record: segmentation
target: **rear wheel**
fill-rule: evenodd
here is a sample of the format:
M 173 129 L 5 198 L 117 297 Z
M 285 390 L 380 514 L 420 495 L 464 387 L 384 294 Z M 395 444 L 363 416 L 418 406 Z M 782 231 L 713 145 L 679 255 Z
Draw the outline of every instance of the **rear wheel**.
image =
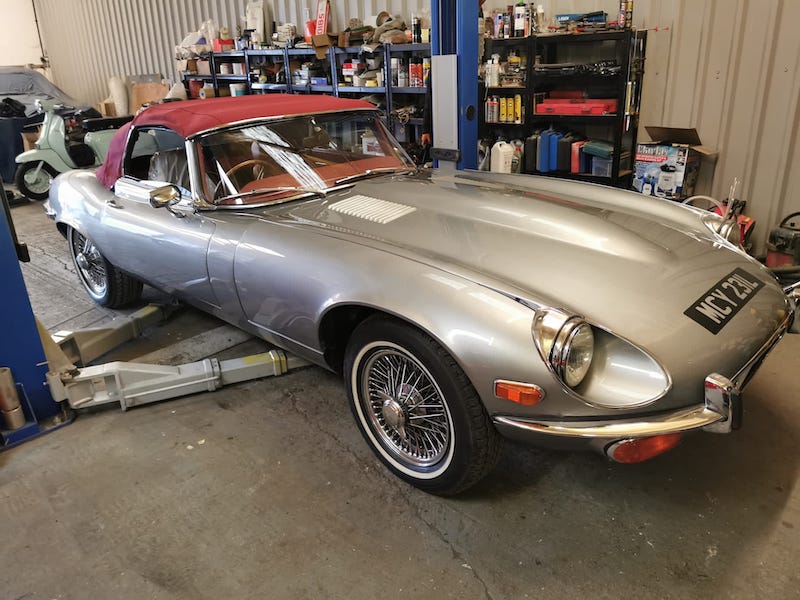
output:
M 475 484 L 493 468 L 499 456 L 502 442 L 471 383 L 450 355 L 430 337 L 402 323 L 384 318 L 371 318 L 360 325 L 353 334 L 345 356 L 345 375 L 352 412 L 364 438 L 381 461 L 398 477 L 427 492 L 443 495 L 456 494 Z
M 21 163 L 17 169 L 15 177 L 15 183 L 20 192 L 25 196 L 33 200 L 45 200 L 48 196 L 53 179 L 59 173 L 44 161 L 32 161 L 30 162 Z
M 104 258 L 90 238 L 70 227 L 67 233 L 68 248 L 80 280 L 90 297 L 98 304 L 111 308 L 119 308 L 137 301 L 141 296 L 143 286 L 141 282 L 129 276 L 116 268 Z

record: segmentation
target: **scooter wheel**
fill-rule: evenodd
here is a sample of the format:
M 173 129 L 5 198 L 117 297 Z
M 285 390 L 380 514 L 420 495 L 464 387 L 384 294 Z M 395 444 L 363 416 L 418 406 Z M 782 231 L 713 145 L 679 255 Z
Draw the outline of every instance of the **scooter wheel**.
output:
M 16 172 L 15 179 L 15 183 L 20 193 L 33 200 L 43 200 L 47 199 L 53 179 L 59 173 L 44 161 L 33 161 L 20 164 Z

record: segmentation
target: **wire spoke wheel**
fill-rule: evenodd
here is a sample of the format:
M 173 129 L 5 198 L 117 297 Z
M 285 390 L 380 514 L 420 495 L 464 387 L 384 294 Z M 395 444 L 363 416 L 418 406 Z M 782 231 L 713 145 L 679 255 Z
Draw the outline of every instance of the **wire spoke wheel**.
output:
M 441 390 L 427 369 L 415 357 L 398 347 L 389 345 L 372 348 L 363 360 L 362 390 L 359 395 L 371 426 L 382 446 L 399 461 L 411 469 L 426 469 L 437 464 L 445 457 L 452 442 L 452 421 Z
M 101 297 L 105 295 L 108 287 L 108 277 L 105 260 L 91 240 L 73 229 L 69 241 L 70 249 L 78 273 L 87 290 L 95 297 Z
M 443 495 L 456 494 L 470 487 L 490 471 L 496 463 L 501 446 L 500 439 L 476 391 L 463 371 L 450 354 L 436 341 L 424 332 L 387 316 L 377 315 L 366 318 L 356 327 L 348 341 L 343 367 L 351 411 L 364 439 L 381 462 L 400 479 L 426 492 Z

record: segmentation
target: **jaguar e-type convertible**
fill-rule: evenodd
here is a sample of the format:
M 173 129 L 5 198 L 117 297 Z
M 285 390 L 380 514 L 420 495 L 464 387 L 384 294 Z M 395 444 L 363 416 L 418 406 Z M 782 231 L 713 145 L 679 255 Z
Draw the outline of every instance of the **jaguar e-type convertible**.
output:
M 145 282 L 318 365 L 342 373 L 355 422 L 374 453 L 394 474 L 429 493 L 454 494 L 477 482 L 494 467 L 504 437 L 533 444 L 597 450 L 616 462 L 642 462 L 674 447 L 684 434 L 701 430 L 724 433 L 740 426 L 743 387 L 792 322 L 795 305 L 768 271 L 739 248 L 733 224 L 708 211 L 593 184 L 538 177 L 467 172 L 418 171 L 369 103 L 328 97 L 271 95 L 167 103 L 146 109 L 114 137 L 106 163 L 96 172 L 74 170 L 56 178 L 47 208 L 66 240 L 81 282 L 94 302 L 114 308 L 137 301 Z

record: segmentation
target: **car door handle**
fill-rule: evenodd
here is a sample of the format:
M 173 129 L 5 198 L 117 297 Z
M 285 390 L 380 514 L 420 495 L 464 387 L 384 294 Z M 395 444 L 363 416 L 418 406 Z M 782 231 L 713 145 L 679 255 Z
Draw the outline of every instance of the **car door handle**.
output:
M 117 203 L 115 199 L 111 199 L 106 203 L 109 208 L 121 209 L 125 208 L 121 204 Z

